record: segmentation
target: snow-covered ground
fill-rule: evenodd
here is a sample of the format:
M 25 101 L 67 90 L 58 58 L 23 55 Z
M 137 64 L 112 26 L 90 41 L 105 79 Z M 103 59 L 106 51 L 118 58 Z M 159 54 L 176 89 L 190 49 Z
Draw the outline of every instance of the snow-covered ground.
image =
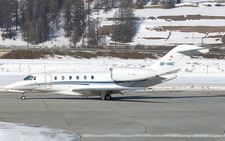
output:
M 4 88 L 8 84 L 20 80 L 28 74 L 46 72 L 73 72 L 90 71 L 92 72 L 109 70 L 110 67 L 139 67 L 150 66 L 157 60 L 151 59 L 123 59 L 107 57 L 103 58 L 82 59 L 78 59 L 70 57 L 59 56 L 54 58 L 41 59 L 31 60 L 26 59 L 16 60 L 10 60 L 5 59 L 0 61 L 0 88 Z M 224 60 L 212 59 L 190 59 L 184 67 L 179 71 L 177 78 L 173 80 L 154 87 L 152 88 L 156 90 L 159 89 L 164 90 L 171 89 L 175 90 L 186 89 L 196 90 L 194 89 L 217 89 L 222 90 L 225 83 L 225 64 Z
M 207 7 L 205 2 L 197 7 L 180 7 L 172 9 L 148 8 L 150 9 L 135 9 L 134 13 L 136 17 L 140 17 L 142 19 L 138 23 L 139 25 L 137 33 L 133 39 L 133 42 L 128 44 L 135 45 L 139 44 L 146 45 L 158 45 L 181 44 L 181 43 L 188 44 L 198 44 L 202 43 L 202 38 L 207 37 L 211 35 L 224 35 L 224 32 L 216 32 L 208 34 L 204 33 L 193 32 L 169 31 L 160 31 L 154 30 L 155 27 L 170 26 L 225 26 L 225 20 L 216 19 L 198 20 L 175 21 L 161 19 L 157 19 L 158 16 L 177 16 L 184 15 L 182 16 L 191 15 L 200 15 L 198 14 L 209 16 L 225 16 L 225 10 L 224 6 L 220 7 L 213 6 L 211 7 Z M 103 12 L 96 16 L 98 16 L 101 22 L 101 26 L 112 25 L 113 21 L 106 20 L 108 18 L 112 18 L 116 10 L 113 10 L 106 13 Z M 215 38 L 204 38 L 204 43 L 208 44 L 212 44 L 221 43 L 222 41 Z M 149 39 L 147 38 L 162 38 L 164 39 Z M 155 19 L 148 18 L 153 16 Z M 168 40 L 169 33 L 171 34 Z M 108 41 L 113 43 L 113 41 Z
M 41 127 L 37 125 L 30 125 L 14 123 L 10 123 L 2 122 L 0 120 L 0 140 L 3 141 L 80 141 L 80 137 L 76 134 L 75 133 L 60 129 L 56 129 L 45 127 Z

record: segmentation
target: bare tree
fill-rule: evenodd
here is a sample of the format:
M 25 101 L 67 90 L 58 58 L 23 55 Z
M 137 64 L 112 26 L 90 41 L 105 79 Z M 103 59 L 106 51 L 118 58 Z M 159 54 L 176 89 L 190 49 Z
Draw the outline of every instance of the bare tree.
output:
M 19 23 L 18 20 L 19 15 L 18 14 L 18 1 L 16 0 L 0 0 L 0 27 L 2 31 L 4 28 L 4 32 L 2 36 L 4 36 L 6 38 L 11 38 L 16 35 L 15 29 L 13 29 L 14 25 L 16 28 L 16 30 Z
M 53 33 L 54 29 L 57 29 L 59 24 L 59 15 L 60 17 L 59 13 L 60 13 L 59 9 L 60 5 L 59 7 L 59 1 L 57 0 L 50 0 L 49 11 L 49 19 L 50 17 L 49 21 L 50 20 L 49 24 L 51 31 L 52 36 L 53 38 Z
M 22 0 L 21 3 L 20 9 L 21 13 L 21 17 L 20 22 L 22 34 L 23 38 L 27 41 L 31 43 L 36 44 L 46 41 L 49 37 L 49 29 L 50 31 L 49 24 L 49 0 Z
M 151 4 L 153 5 L 157 5 L 159 2 L 159 0 L 151 0 Z
M 37 26 L 35 30 L 36 30 L 35 35 L 34 43 L 35 42 L 36 43 L 40 43 L 44 41 L 45 39 L 44 35 L 46 34 L 42 32 L 44 32 L 44 24 L 43 20 L 39 17 L 37 21 Z
M 222 37 L 222 41 L 225 45 L 225 35 L 223 35 Z
M 103 10 L 108 11 L 109 10 L 117 4 L 119 0 L 94 0 L 94 9 L 100 10 L 98 9 L 105 9 Z
M 119 41 L 128 42 L 132 40 L 132 38 L 136 32 L 136 26 L 135 17 L 133 11 L 134 10 L 130 7 L 131 1 L 127 0 L 123 0 L 121 3 L 121 5 L 117 12 L 114 14 L 114 18 L 117 19 L 116 22 L 114 22 L 115 27 L 114 32 L 112 36 L 112 39 L 116 41 Z
M 80 35 L 79 34 L 79 30 L 75 25 L 73 29 L 73 33 L 71 39 L 71 40 L 73 43 L 76 49 L 76 44 L 79 40 Z
M 166 8 L 174 8 L 175 6 L 175 0 L 164 0 L 166 1 L 162 1 L 163 7 Z
M 90 23 L 89 24 L 87 37 L 88 39 L 88 45 L 98 45 L 98 37 L 97 33 L 98 27 L 98 20 L 96 19 L 92 19 L 94 18 L 90 19 Z
M 64 20 L 65 24 L 64 25 L 65 37 L 69 37 L 71 36 L 73 27 L 74 27 L 72 22 L 71 15 L 71 4 L 69 0 L 65 0 L 64 3 L 63 10 L 64 8 Z
M 136 4 L 137 8 L 143 8 L 145 4 L 146 5 L 149 1 L 150 0 L 136 0 Z
M 74 1 L 74 4 L 72 10 L 73 11 L 72 16 L 72 21 L 75 28 L 76 26 L 76 29 L 73 29 L 73 32 L 77 32 L 72 34 L 77 36 L 75 37 L 77 38 L 72 37 L 73 42 L 75 45 L 75 41 L 78 42 L 81 38 L 81 37 L 85 30 L 86 25 L 86 21 L 85 21 L 87 16 L 85 6 L 85 2 L 82 0 L 78 0 Z

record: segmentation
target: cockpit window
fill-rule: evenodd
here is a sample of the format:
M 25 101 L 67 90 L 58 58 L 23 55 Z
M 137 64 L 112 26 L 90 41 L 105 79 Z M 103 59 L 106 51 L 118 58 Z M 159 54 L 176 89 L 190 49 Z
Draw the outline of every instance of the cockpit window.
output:
M 27 81 L 28 80 L 33 80 L 34 76 L 28 75 L 30 76 L 25 77 L 23 80 Z M 36 78 L 35 77 L 35 79 L 36 79 Z

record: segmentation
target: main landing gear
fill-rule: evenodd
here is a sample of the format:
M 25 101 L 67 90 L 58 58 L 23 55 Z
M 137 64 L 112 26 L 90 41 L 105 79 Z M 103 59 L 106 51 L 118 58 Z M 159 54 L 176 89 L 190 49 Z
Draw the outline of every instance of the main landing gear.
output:
M 21 98 L 22 100 L 26 100 L 26 98 L 23 92 Z
M 110 94 L 106 94 L 104 100 L 111 100 L 112 98 Z
M 102 91 L 101 94 L 102 101 L 103 100 L 111 100 L 112 98 L 110 94 L 106 94 L 106 91 Z

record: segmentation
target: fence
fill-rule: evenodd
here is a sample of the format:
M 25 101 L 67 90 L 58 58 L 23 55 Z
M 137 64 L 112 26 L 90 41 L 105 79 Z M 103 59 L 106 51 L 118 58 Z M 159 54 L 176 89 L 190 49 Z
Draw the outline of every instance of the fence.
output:
M 83 46 L 76 48 L 75 48 L 68 46 L 62 46 L 60 47 L 56 46 L 52 47 L 44 46 L 6 46 L 0 45 L 0 51 L 4 51 L 19 50 L 51 50 L 68 51 L 113 51 L 128 52 L 126 51 L 138 52 L 161 51 L 170 50 L 175 47 L 175 45 L 161 46 L 154 46 L 138 45 L 134 46 L 130 45 L 121 45 L 113 46 L 115 45 L 99 46 Z
M 40 50 L 65 51 L 98 51 L 107 52 L 111 51 L 122 52 L 167 52 L 179 44 L 170 44 L 165 46 L 161 45 L 138 45 L 134 46 L 130 45 L 120 45 L 114 46 L 116 45 L 98 46 L 81 46 L 77 48 L 75 48 L 68 46 L 60 46 L 62 47 L 56 46 L 51 47 L 45 46 L 36 46 L 32 45 L 26 46 L 8 46 L 0 45 L 0 51 L 3 52 L 8 52 L 14 50 Z M 225 51 L 224 47 L 222 46 L 225 46 L 224 44 L 219 45 L 206 45 L 212 47 L 210 50 L 212 51 L 210 52 L 224 53 Z

